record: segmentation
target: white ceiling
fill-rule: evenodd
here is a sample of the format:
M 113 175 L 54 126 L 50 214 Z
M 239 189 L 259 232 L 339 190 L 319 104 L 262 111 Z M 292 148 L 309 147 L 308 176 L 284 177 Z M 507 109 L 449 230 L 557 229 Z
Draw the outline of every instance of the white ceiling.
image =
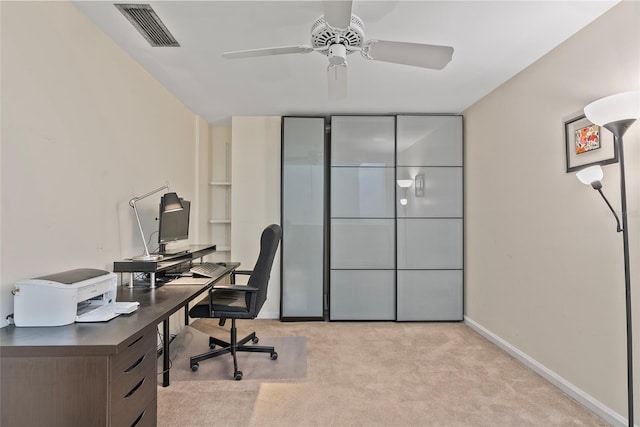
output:
M 74 1 L 76 5 L 117 44 L 193 111 L 213 125 L 227 125 L 233 115 L 300 115 L 416 113 L 459 113 L 522 70 L 616 4 L 617 1 L 355 1 L 352 11 L 365 22 L 365 38 L 454 46 L 453 60 L 441 71 L 368 60 L 356 53 L 347 56 L 349 98 L 344 101 L 328 101 L 326 75 L 327 57 L 319 53 L 285 55 L 229 60 L 221 57 L 222 52 L 258 48 L 310 44 L 310 29 L 314 20 L 322 14 L 322 3 L 318 1 L 153 1 L 149 3 L 181 45 L 177 48 L 151 47 L 111 2 L 95 1 Z

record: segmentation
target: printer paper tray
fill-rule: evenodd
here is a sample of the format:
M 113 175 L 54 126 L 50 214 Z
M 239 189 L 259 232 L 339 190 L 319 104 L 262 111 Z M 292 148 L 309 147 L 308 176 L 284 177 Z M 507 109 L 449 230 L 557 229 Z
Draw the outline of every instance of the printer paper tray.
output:
M 110 320 L 123 313 L 130 313 L 138 309 L 139 303 L 135 302 L 117 302 L 100 306 L 79 316 L 76 316 L 76 322 L 105 322 Z

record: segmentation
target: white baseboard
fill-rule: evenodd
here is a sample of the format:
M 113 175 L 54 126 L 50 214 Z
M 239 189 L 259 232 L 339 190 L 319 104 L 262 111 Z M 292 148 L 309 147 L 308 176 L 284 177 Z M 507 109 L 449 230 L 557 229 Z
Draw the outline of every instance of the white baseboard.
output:
M 583 406 L 613 426 L 618 426 L 622 427 L 627 425 L 627 419 L 571 383 L 512 345 L 466 316 L 464 316 L 465 324 L 515 358 L 571 397 Z

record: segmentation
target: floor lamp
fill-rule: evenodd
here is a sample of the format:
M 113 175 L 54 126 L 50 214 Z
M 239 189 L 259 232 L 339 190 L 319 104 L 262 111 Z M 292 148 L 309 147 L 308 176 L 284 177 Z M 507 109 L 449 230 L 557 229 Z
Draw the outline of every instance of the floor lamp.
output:
M 609 202 L 601 191 L 602 186 L 600 182 L 603 175 L 600 166 L 591 167 L 577 173 L 581 182 L 592 185 L 601 195 L 616 218 L 618 232 L 622 232 L 623 238 L 624 270 L 625 276 L 627 347 L 627 376 L 628 398 L 628 426 L 634 426 L 633 369 L 632 344 L 631 287 L 630 274 L 629 243 L 625 174 L 623 136 L 628 129 L 640 116 L 640 91 L 631 91 L 609 96 L 593 102 L 584 108 L 585 117 L 594 124 L 604 127 L 613 133 L 619 155 L 621 211 L 622 225 Z

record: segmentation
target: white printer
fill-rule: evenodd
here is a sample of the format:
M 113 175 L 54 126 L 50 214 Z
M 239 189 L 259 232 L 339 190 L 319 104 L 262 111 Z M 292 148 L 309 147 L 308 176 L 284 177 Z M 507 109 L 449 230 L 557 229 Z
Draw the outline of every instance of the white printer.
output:
M 117 287 L 117 277 L 115 273 L 97 269 L 82 268 L 16 282 L 14 292 L 14 322 L 16 326 L 58 326 L 70 324 L 79 321 L 106 321 L 120 314 L 135 311 L 139 304 L 135 302 L 116 303 Z

